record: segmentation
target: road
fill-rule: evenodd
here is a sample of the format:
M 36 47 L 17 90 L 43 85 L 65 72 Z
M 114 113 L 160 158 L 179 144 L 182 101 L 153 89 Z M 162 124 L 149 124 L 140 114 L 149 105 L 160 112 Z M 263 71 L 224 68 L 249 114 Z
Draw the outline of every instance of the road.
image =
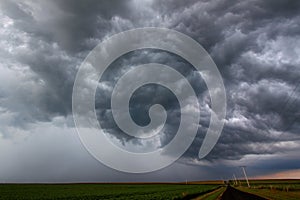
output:
M 241 191 L 234 188 L 230 186 L 228 186 L 224 193 L 222 195 L 220 199 L 221 200 L 268 200 L 262 197 L 256 196 L 256 195 L 244 192 Z

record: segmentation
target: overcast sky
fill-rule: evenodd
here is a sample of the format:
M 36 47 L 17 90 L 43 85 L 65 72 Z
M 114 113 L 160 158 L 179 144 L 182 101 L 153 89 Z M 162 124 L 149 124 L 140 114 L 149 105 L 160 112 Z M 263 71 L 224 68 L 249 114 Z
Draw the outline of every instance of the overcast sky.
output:
M 47 182 L 96 181 L 183 181 L 187 180 L 231 178 L 233 173 L 242 176 L 239 166 L 248 165 L 248 175 L 255 177 L 275 173 L 283 174 L 288 171 L 296 171 L 299 179 L 300 159 L 300 95 L 300 1 L 292 0 L 252 0 L 246 1 L 222 0 L 202 1 L 114 0 L 104 1 L 94 0 L 80 1 L 66 0 L 40 1 L 28 0 L 22 1 L 0 0 L 0 182 Z M 163 86 L 149 85 L 138 89 L 132 99 L 131 104 L 132 117 L 138 125 L 144 125 L 149 123 L 148 109 L 151 105 L 159 103 L 165 106 L 168 116 L 163 134 L 151 140 L 143 141 L 127 136 L 117 127 L 112 117 L 110 106 L 110 96 L 114 85 L 126 70 L 136 65 L 153 62 L 169 65 L 183 74 L 195 89 L 201 108 L 201 118 L 196 139 L 186 153 L 175 163 L 160 171 L 144 174 L 127 174 L 110 169 L 94 159 L 83 147 L 77 135 L 72 116 L 72 89 L 78 68 L 89 52 L 104 39 L 117 33 L 139 27 L 164 27 L 179 31 L 195 39 L 210 53 L 222 76 L 227 94 L 227 116 L 222 134 L 216 146 L 205 159 L 199 160 L 197 156 L 210 120 L 210 99 L 206 86 L 201 77 L 184 59 L 164 51 L 146 49 L 132 52 L 117 59 L 105 73 L 100 81 L 105 82 L 105 87 L 98 88 L 96 95 L 96 107 L 99 121 L 108 132 L 115 143 L 128 149 L 136 149 L 151 150 L 162 147 L 170 141 L 176 132 L 179 120 L 179 105 L 174 95 Z

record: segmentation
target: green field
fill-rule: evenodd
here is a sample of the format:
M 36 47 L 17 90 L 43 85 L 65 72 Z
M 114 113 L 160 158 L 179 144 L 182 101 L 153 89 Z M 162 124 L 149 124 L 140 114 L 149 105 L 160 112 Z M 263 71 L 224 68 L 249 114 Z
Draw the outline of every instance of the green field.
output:
M 243 191 L 261 196 L 269 199 L 276 200 L 283 200 L 281 199 L 290 200 L 299 200 L 300 198 L 300 180 L 250 180 L 251 188 L 243 187 L 236 187 L 239 189 Z
M 226 187 L 220 187 L 220 188 L 213 191 L 205 194 L 204 195 L 200 195 L 197 199 L 196 197 L 196 200 L 215 200 L 219 198 L 222 194 L 225 191 Z
M 85 200 L 98 199 L 140 199 L 144 200 L 151 199 L 181 199 L 185 197 L 196 195 L 200 195 L 204 193 L 209 192 L 219 187 L 218 185 L 202 185 L 190 184 L 186 185 L 180 184 L 56 184 L 4 184 L 0 186 L 0 199 L 12 199 L 16 200 L 27 199 L 35 200 L 40 199 L 75 199 Z
M 27 199 L 32 200 L 61 199 L 68 200 L 72 200 L 117 199 L 140 199 L 144 200 L 151 199 L 186 199 L 209 200 L 219 199 L 222 195 L 226 188 L 221 182 L 191 182 L 188 184 L 168 184 L 156 183 L 151 184 L 141 183 L 135 184 L 133 183 L 129 184 L 125 183 L 121 184 L 44 184 L 0 184 L 0 199 L 11 200 L 23 200 Z M 270 199 L 279 200 L 283 199 L 288 200 L 300 200 L 300 180 L 250 180 L 251 188 L 241 186 L 235 187 L 239 190 L 250 193 Z

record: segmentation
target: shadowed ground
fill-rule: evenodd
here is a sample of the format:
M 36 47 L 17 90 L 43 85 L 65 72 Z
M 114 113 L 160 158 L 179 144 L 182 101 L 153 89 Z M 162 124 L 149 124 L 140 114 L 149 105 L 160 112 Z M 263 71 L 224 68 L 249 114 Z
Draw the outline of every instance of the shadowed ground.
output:
M 244 192 L 241 191 L 234 188 L 230 186 L 229 185 L 221 197 L 221 200 L 266 200 L 265 198 L 252 194 Z

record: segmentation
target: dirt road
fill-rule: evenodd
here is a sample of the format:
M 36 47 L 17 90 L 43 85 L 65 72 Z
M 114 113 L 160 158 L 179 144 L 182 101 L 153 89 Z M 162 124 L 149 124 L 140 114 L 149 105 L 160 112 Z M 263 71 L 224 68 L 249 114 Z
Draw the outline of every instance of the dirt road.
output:
M 228 186 L 224 193 L 222 195 L 220 199 L 223 200 L 266 200 L 265 198 L 257 196 L 256 195 L 244 192 L 241 191 L 234 188 L 230 186 Z

